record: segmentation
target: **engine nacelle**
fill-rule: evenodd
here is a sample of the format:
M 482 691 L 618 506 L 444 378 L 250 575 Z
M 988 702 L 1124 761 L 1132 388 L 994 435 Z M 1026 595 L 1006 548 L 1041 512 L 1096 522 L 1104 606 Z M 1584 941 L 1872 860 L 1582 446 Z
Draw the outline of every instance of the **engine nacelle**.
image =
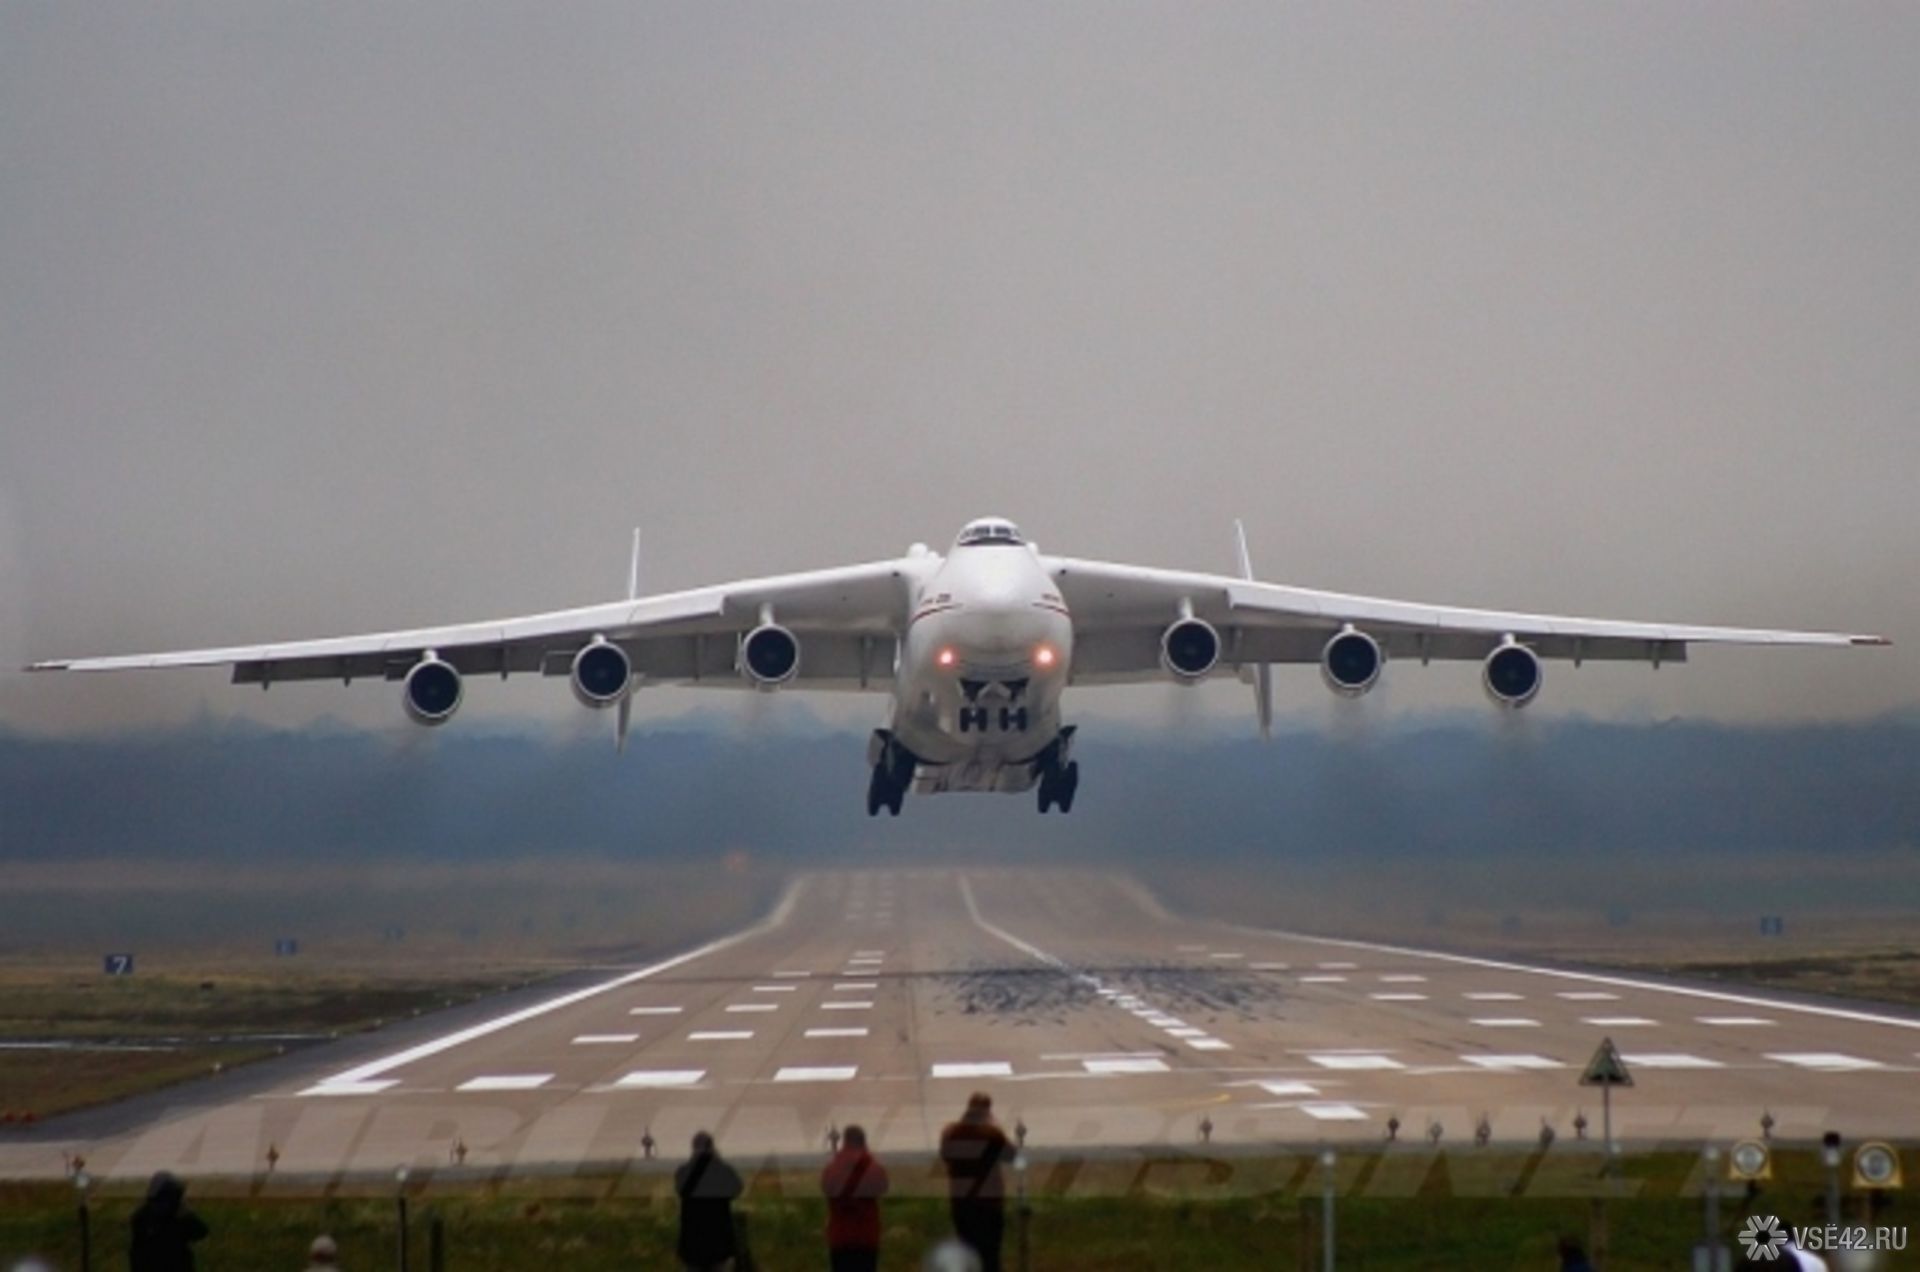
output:
M 581 704 L 594 709 L 602 709 L 617 705 L 629 694 L 632 682 L 631 662 L 624 649 L 597 637 L 594 642 L 583 647 L 573 658 L 570 670 L 570 682 L 575 697 Z
M 430 652 L 408 671 L 403 682 L 403 704 L 408 717 L 415 723 L 426 726 L 442 725 L 453 716 L 463 700 L 463 681 L 458 671 L 451 665 Z
M 1498 704 L 1515 709 L 1525 706 L 1538 695 L 1543 681 L 1543 669 L 1539 658 L 1532 650 L 1509 639 L 1489 654 L 1483 665 L 1483 684 L 1489 696 Z
M 1324 681 L 1335 693 L 1348 697 L 1357 697 L 1366 693 L 1378 683 L 1385 661 L 1384 652 L 1376 640 L 1367 634 L 1349 626 L 1331 638 L 1323 648 L 1321 666 Z
M 1206 621 L 1193 617 L 1185 617 L 1176 621 L 1164 631 L 1161 642 L 1161 661 L 1166 670 L 1177 678 L 1186 681 L 1196 681 L 1205 677 L 1217 663 L 1221 647 L 1218 632 Z
M 772 623 L 765 623 L 751 631 L 742 639 L 738 658 L 740 672 L 749 682 L 760 688 L 773 688 L 793 679 L 799 668 L 800 647 L 797 637 L 788 629 Z

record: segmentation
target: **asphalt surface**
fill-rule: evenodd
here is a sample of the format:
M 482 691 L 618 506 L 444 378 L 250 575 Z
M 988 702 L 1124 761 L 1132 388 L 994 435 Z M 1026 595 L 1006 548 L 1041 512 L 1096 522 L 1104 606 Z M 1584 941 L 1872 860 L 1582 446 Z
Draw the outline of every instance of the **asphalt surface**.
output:
M 271 1146 L 283 1176 L 389 1175 L 397 1166 L 478 1171 L 564 1171 L 641 1159 L 649 1133 L 662 1157 L 679 1157 L 694 1130 L 711 1129 L 735 1156 L 815 1154 L 833 1128 L 857 1121 L 890 1153 L 926 1153 L 972 1091 L 989 1092 L 1002 1122 L 1052 1150 L 1195 1145 L 1206 1131 L 1219 1146 L 1379 1141 L 1396 1118 L 1401 1139 L 1470 1145 L 1482 1120 L 1494 1142 L 1535 1142 L 1544 1125 L 1571 1144 L 1580 1113 L 1600 1139 L 1602 1094 L 1577 1082 L 1600 1040 L 1613 1038 L 1635 1082 L 1612 1097 L 1614 1135 L 1629 1144 L 1753 1136 L 1768 1111 L 1781 1138 L 1920 1136 L 1920 1018 L 1900 1010 L 1252 929 L 1169 916 L 1127 878 L 1081 872 L 899 870 L 804 875 L 760 924 L 659 963 L 580 976 L 310 1052 L 185 1097 L 153 1097 L 0 1140 L 0 1177 L 57 1175 L 76 1151 L 96 1174 L 137 1177 L 163 1167 L 199 1174 L 259 1175 Z

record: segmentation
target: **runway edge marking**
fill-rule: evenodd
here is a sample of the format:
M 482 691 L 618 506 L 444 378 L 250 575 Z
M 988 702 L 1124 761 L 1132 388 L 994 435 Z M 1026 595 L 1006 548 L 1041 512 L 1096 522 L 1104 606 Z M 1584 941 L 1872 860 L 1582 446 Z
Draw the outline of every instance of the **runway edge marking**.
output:
M 1449 953 L 1355 939 L 1320 936 L 1274 928 L 1201 920 L 1237 932 L 1452 963 L 1462 965 L 1657 993 L 1661 993 L 1751 1007 L 1759 1007 L 1849 1021 L 1920 1031 L 1920 1019 L 1837 1007 L 1794 1002 L 1761 996 L 1662 983 L 1630 976 L 1535 966 L 1500 959 Z
M 389 1071 L 447 1051 L 466 1043 L 643 980 L 779 928 L 790 916 L 807 881 L 802 878 L 791 881 L 772 911 L 755 925 L 646 967 L 556 997 L 356 1067 L 320 1081 L 300 1094 L 326 1094 L 332 1088 L 352 1088 Z

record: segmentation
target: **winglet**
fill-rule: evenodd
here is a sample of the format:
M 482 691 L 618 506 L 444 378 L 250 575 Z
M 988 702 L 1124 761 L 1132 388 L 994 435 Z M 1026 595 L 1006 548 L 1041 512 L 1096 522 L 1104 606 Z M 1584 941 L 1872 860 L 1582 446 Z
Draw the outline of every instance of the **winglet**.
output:
M 1262 738 L 1271 738 L 1272 714 L 1272 698 L 1271 665 L 1264 663 L 1254 664 L 1253 685 L 1258 723 Z M 1235 519 L 1239 571 L 1243 579 L 1252 582 L 1255 578 L 1243 520 Z
M 1877 635 L 1860 635 L 1852 637 L 1850 643 L 1856 646 L 1875 647 L 1884 647 L 1891 646 L 1893 642 L 1888 637 Z

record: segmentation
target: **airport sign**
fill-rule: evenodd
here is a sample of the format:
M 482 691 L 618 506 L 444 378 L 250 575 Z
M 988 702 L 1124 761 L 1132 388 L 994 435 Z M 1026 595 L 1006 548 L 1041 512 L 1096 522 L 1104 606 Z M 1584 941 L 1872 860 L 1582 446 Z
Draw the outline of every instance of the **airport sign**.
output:
M 1579 1081 L 1582 1086 L 1619 1087 L 1630 1087 L 1634 1085 L 1632 1077 L 1615 1045 L 1610 1038 L 1604 1038 L 1585 1068 Z

